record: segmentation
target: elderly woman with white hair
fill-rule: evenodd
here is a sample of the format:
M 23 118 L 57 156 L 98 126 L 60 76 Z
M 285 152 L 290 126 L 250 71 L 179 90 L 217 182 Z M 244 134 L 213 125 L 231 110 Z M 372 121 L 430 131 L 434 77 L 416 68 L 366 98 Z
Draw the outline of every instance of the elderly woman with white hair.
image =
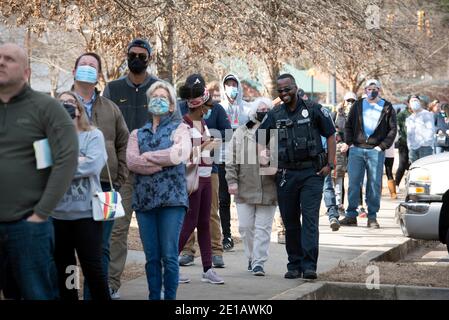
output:
M 176 299 L 179 277 L 178 246 L 181 230 L 186 212 L 189 207 L 186 178 L 186 168 L 185 163 L 188 159 L 192 148 L 189 131 L 189 126 L 183 122 L 176 104 L 176 95 L 173 86 L 164 81 L 157 81 L 150 86 L 146 93 L 148 101 L 149 120 L 142 128 L 132 131 L 129 138 L 127 150 L 127 163 L 129 170 L 135 173 L 133 203 L 146 260 L 145 268 L 149 291 L 149 300 L 161 300 L 162 284 L 165 290 L 164 295 L 164 300 L 172 300 Z
M 265 276 L 264 264 L 267 260 L 273 220 L 277 204 L 277 197 L 274 171 L 267 175 L 266 168 L 261 168 L 257 155 L 256 131 L 265 117 L 266 113 L 272 108 L 272 100 L 265 98 L 258 98 L 252 103 L 249 115 L 250 119 L 247 123 L 236 130 L 228 147 L 226 166 L 226 179 L 228 183 L 229 194 L 233 194 L 236 204 L 239 222 L 239 229 L 244 245 L 245 254 L 249 261 L 248 270 L 257 276 Z

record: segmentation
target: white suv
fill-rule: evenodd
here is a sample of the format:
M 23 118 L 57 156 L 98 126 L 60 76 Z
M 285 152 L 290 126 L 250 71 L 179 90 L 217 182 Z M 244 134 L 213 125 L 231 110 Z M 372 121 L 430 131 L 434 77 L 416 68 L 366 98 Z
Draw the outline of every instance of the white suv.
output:
M 406 180 L 406 195 L 405 202 L 400 203 L 396 210 L 396 218 L 401 227 L 403 234 L 408 237 L 417 239 L 432 240 L 438 240 L 446 244 L 449 251 L 449 152 L 422 158 L 416 161 L 410 166 Z

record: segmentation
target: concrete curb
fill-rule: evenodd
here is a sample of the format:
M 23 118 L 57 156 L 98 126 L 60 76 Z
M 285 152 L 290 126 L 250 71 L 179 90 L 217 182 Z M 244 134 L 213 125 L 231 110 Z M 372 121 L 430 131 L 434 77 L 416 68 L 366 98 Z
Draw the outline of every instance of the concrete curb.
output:
M 312 283 L 306 283 L 296 288 L 291 289 L 279 295 L 275 296 L 272 300 L 321 300 L 325 299 L 330 300 L 418 300 L 449 300 L 449 288 L 432 288 L 420 286 L 388 285 L 380 285 L 379 288 L 368 289 L 365 284 L 361 283 L 322 282 L 314 282 Z
M 386 251 L 366 251 L 356 258 L 351 260 L 352 263 L 363 264 L 367 264 L 373 261 L 379 261 L 394 262 L 400 260 L 406 256 L 410 252 L 426 242 L 426 240 L 417 240 L 409 238 L 402 243 Z
M 311 295 L 313 296 L 316 292 L 319 292 L 322 287 L 327 283 L 323 282 L 304 282 L 304 283 L 300 285 L 297 287 L 290 289 L 271 298 L 268 300 L 299 300 L 306 296 Z
M 370 260 L 371 261 L 378 261 L 395 262 L 400 260 L 404 258 L 408 254 L 412 251 L 420 246 L 425 244 L 428 240 L 419 240 L 408 238 L 408 240 L 401 244 L 389 250 Z
M 308 281 L 304 281 L 303 283 L 296 287 L 272 297 L 270 300 L 295 300 L 304 299 L 309 300 L 326 299 L 336 299 L 343 296 L 347 299 L 359 299 L 362 295 L 367 299 L 386 299 L 390 300 L 415 299 L 440 299 L 449 298 L 449 289 L 443 288 L 433 288 L 413 286 L 393 285 L 381 285 L 379 290 L 368 290 L 365 284 L 357 283 Z M 409 238 L 402 243 L 386 251 L 377 251 L 367 250 L 349 262 L 359 264 L 367 264 L 373 261 L 387 261 L 392 262 L 397 261 L 405 257 L 408 253 L 426 242 L 425 240 L 417 240 Z M 335 295 L 331 294 L 335 291 Z M 322 293 L 325 292 L 329 291 L 329 293 Z

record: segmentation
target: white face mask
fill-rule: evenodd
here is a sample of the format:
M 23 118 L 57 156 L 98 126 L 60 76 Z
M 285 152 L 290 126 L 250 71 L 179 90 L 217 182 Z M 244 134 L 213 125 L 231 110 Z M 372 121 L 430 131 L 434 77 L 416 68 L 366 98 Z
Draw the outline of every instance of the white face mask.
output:
M 236 99 L 236 98 L 238 94 L 238 88 L 231 86 L 225 86 L 225 91 L 228 97 L 232 99 Z
M 412 110 L 416 112 L 417 111 L 421 109 L 421 105 L 420 101 L 414 100 L 410 102 L 410 106 Z

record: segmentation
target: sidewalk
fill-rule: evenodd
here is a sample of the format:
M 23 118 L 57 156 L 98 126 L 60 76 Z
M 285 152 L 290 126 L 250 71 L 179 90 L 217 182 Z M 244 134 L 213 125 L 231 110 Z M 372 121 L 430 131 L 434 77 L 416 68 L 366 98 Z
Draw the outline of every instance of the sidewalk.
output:
M 284 279 L 283 275 L 286 271 L 287 255 L 284 246 L 272 241 L 270 248 L 269 259 L 265 265 L 266 277 L 256 277 L 247 271 L 247 261 L 244 255 L 242 243 L 237 243 L 233 252 L 225 252 L 224 257 L 226 268 L 216 270 L 225 280 L 225 285 L 215 285 L 201 282 L 202 267 L 200 258 L 195 258 L 195 265 L 187 267 L 180 267 L 180 272 L 190 277 L 192 281 L 187 284 L 179 284 L 177 300 L 264 300 L 276 298 L 283 293 L 304 283 L 302 279 Z M 343 227 L 337 232 L 332 232 L 329 226 L 327 216 L 320 216 L 320 251 L 318 265 L 318 281 L 319 273 L 328 271 L 337 266 L 342 261 L 360 260 L 365 261 L 370 260 L 401 244 L 408 242 L 408 238 L 403 237 L 399 227 L 394 220 L 394 210 L 399 200 L 391 201 L 386 194 L 382 197 L 381 208 L 378 218 L 381 229 L 370 229 L 366 228 L 367 218 L 358 218 L 359 227 Z M 143 276 L 125 283 L 120 290 L 122 300 L 144 300 L 148 298 L 147 277 Z M 127 263 L 138 262 L 144 264 L 144 256 L 142 252 L 132 251 Z M 276 236 L 274 232 L 271 239 L 276 240 Z

